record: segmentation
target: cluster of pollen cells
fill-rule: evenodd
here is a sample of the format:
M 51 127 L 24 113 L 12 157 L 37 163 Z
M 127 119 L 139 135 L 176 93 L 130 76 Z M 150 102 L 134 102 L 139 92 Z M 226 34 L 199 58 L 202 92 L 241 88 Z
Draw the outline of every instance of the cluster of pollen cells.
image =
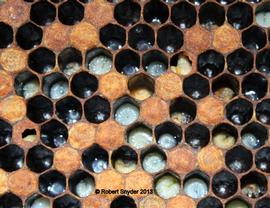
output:
M 270 208 L 269 186 L 270 160 L 269 134 L 270 116 L 269 79 L 270 73 L 270 1 L 256 0 L 102 0 L 0 0 L 0 207 L 5 208 L 151 208 Z M 128 191 L 122 193 L 116 190 Z

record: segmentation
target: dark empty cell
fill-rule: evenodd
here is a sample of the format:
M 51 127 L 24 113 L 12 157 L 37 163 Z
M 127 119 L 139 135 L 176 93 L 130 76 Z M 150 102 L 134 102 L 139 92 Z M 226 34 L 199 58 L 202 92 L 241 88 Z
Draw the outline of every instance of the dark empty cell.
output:
M 260 3 L 262 0 L 248 0 L 246 1 L 254 4 Z
M 30 16 L 31 20 L 37 24 L 42 26 L 47 25 L 51 23 L 55 20 L 56 16 L 56 9 L 54 5 L 46 1 L 39 1 L 31 5 Z
M 119 23 L 122 25 L 127 26 L 132 25 L 139 21 L 141 13 L 141 8 L 139 4 L 134 2 L 133 0 L 126 0 L 122 2 L 118 4 L 117 4 L 114 10 L 114 17 L 117 21 Z
M 168 4 L 172 4 L 177 2 L 177 0 L 163 0 L 164 2 Z
M 115 24 L 109 24 L 100 29 L 100 41 L 101 41 L 103 45 L 112 50 L 117 50 L 121 48 L 125 45 L 126 38 L 126 34 L 125 30 L 121 27 Z
M 203 125 L 196 123 L 191 125 L 186 129 L 185 134 L 185 139 L 188 144 L 193 148 L 197 149 L 198 148 L 202 148 L 208 144 L 210 139 L 210 133 L 208 129 Z
M 66 194 L 66 195 L 60 197 L 54 200 L 53 204 L 53 208 L 81 208 L 81 202 L 77 199 L 70 195 Z
M 32 23 L 28 22 L 19 27 L 16 33 L 16 39 L 17 43 L 22 49 L 27 50 L 33 48 L 41 43 L 42 41 L 43 34 L 42 29 Z
M 213 81 L 212 86 L 212 92 L 223 101 L 230 101 L 233 97 L 237 96 L 239 91 L 239 87 L 238 80 L 233 77 L 233 76 L 226 74 L 224 74 Z
M 112 165 L 118 172 L 123 173 L 129 173 L 136 169 L 137 167 L 138 160 L 138 156 L 135 150 L 128 146 L 122 146 L 114 151 L 113 152 L 111 157 L 112 163 Z
M 131 29 L 128 33 L 128 42 L 131 47 L 136 50 L 143 51 L 152 48 L 153 45 L 155 41 L 154 32 L 150 27 L 144 24 L 139 24 L 131 28 Z
M 209 196 L 205 198 L 200 201 L 199 202 L 197 206 L 197 208 L 223 208 L 223 206 L 220 200 L 214 197 L 210 196 Z
M 242 36 L 242 43 L 244 46 L 246 48 L 252 51 L 253 52 L 259 50 L 265 46 L 267 42 L 267 39 L 265 31 L 261 28 L 256 26 L 253 26 L 247 29 L 248 30 L 243 31 Z
M 0 36 L 1 34 L 0 43 L 0 48 L 6 48 L 10 45 L 12 44 L 13 40 L 13 31 L 12 27 L 7 24 L 3 22 L 0 22 Z
M 196 24 L 196 17 L 197 15 L 195 7 L 188 3 L 184 1 L 182 1 L 172 7 L 171 15 L 171 19 L 173 23 L 177 26 L 181 28 L 189 28 Z
M 242 75 L 250 71 L 253 67 L 253 55 L 249 52 L 242 48 L 236 50 L 227 56 L 227 62 L 228 70 L 232 73 L 236 75 Z
M 57 3 L 62 2 L 65 0 L 49 0 L 53 3 Z
M 36 123 L 41 123 L 51 118 L 53 114 L 53 105 L 51 101 L 47 98 L 43 96 L 39 95 L 30 99 L 27 104 L 27 117 L 32 121 Z
M 49 49 L 43 47 L 39 47 L 41 48 L 36 49 L 29 54 L 28 59 L 28 64 L 31 69 L 38 73 L 45 73 L 52 70 L 55 66 L 56 62 L 56 57 L 54 53 L 54 52 Z
M 66 186 L 66 180 L 65 176 L 61 173 L 55 170 L 51 170 L 51 171 L 45 173 L 39 176 L 39 189 L 41 193 L 50 197 L 55 197 L 65 192 Z
M 53 162 L 53 152 L 50 150 L 41 145 L 36 145 L 38 146 L 35 146 L 30 149 L 29 150 L 26 157 L 26 161 L 28 168 L 32 171 L 37 172 L 35 173 L 40 173 L 48 169 L 52 166 Z
M 195 170 L 185 176 L 184 183 L 184 189 L 183 187 L 185 194 L 194 199 L 199 199 L 204 197 L 208 194 L 209 188 L 209 176 L 202 172 L 197 170 Z
M 270 49 L 264 49 L 264 50 L 258 53 L 256 57 L 256 67 L 258 71 L 259 69 L 259 71 L 264 73 L 269 76 L 270 74 Z
M 0 207 L 5 208 L 23 208 L 23 204 L 21 199 L 17 196 L 10 192 L 8 193 L 4 193 L 6 194 L 1 195 L 0 200 Z
M 42 125 L 40 130 L 41 140 L 44 144 L 50 147 L 54 148 L 63 146 L 66 142 L 68 138 L 68 130 L 65 125 L 56 120 L 52 120 Z
M 90 195 L 90 193 L 94 191 L 95 187 L 95 182 L 94 177 L 89 174 L 88 172 L 82 170 L 78 170 L 70 176 L 69 181 L 69 188 L 72 193 L 79 197 L 86 197 Z
M 254 171 L 250 172 L 246 175 L 242 177 L 240 181 L 241 183 L 241 189 L 243 194 L 250 198 L 257 198 L 263 195 L 267 192 L 267 178 L 262 174 L 258 172 Z
M 86 98 L 92 95 L 95 93 L 98 87 L 98 81 L 96 77 L 86 72 L 80 72 L 73 77 L 71 83 L 71 90 L 73 93 L 75 95 L 81 98 Z
M 112 68 L 113 61 L 112 58 L 112 54 L 107 50 L 103 48 L 99 47 L 100 48 L 94 48 L 87 51 L 86 56 L 86 68 L 90 70 L 89 71 L 96 75 L 100 75 L 108 73 Z
M 194 99 L 200 99 L 208 95 L 209 93 L 209 84 L 208 80 L 197 74 L 194 74 L 184 79 L 183 85 L 183 89 L 185 93 L 186 94 L 190 97 Z
M 247 147 L 251 149 L 256 149 L 264 145 L 268 138 L 268 130 L 262 125 L 258 123 L 254 122 L 252 122 L 243 128 L 241 132 L 242 143 Z
M 266 99 L 261 102 L 257 104 L 256 109 L 256 115 L 257 121 L 258 119 L 261 123 L 268 124 L 269 126 L 270 122 L 270 99 Z
M 157 37 L 157 42 L 159 47 L 163 50 L 168 53 L 173 53 L 180 49 L 182 47 L 183 43 L 183 33 L 172 25 L 165 25 L 158 30 Z
M 169 11 L 166 5 L 159 0 L 152 0 L 145 4 L 143 13 L 144 19 L 146 22 L 156 24 L 160 24 L 164 23 L 168 19 L 169 13 Z
M 187 124 L 191 122 L 195 119 L 196 115 L 196 106 L 194 102 L 188 99 L 183 97 L 179 97 L 171 102 L 170 107 L 170 116 L 173 121 L 179 124 Z
M 233 195 L 237 192 L 238 186 L 237 178 L 231 173 L 225 170 L 222 171 L 214 175 L 212 179 L 212 190 L 216 196 L 217 196 L 223 199 L 226 198 L 227 198 Z
M 258 200 L 255 205 L 255 208 L 270 208 L 270 198 L 269 197 L 265 197 L 263 198 Z
M 270 173 L 270 147 L 265 147 L 263 148 L 258 151 L 257 152 L 255 156 L 255 163 L 257 168 L 266 173 Z M 270 203 L 269 204 L 270 206 Z
M 242 91 L 243 95 L 253 101 L 256 100 L 258 100 L 262 98 L 266 95 L 268 88 L 268 84 L 267 79 L 263 76 L 259 74 L 255 73 L 252 73 L 245 77 L 242 83 Z
M 56 104 L 56 114 L 63 122 L 67 124 L 71 124 L 75 123 L 81 119 L 82 113 L 82 107 L 80 102 L 75 98 L 71 96 L 69 96 L 59 100 Z
M 78 0 L 82 3 L 88 3 L 92 1 L 93 0 Z
M 60 21 L 61 22 L 66 25 L 73 25 L 82 20 L 84 16 L 84 7 L 80 3 L 75 0 L 68 0 L 60 5 L 58 9 L 58 17 Z
M 215 3 L 211 2 L 208 2 L 206 3 L 200 7 L 199 14 L 199 20 L 200 24 L 208 29 L 212 29 L 213 27 L 222 26 L 225 20 L 225 12 L 223 7 Z
M 232 149 L 226 152 L 225 160 L 226 166 L 234 172 L 237 173 L 242 173 L 248 171 L 252 166 L 253 161 L 252 156 L 252 152 L 241 146 L 237 146 Z
M 108 119 L 110 116 L 110 110 L 111 112 L 110 103 L 104 98 L 99 96 L 95 96 L 85 102 L 84 107 L 85 116 L 88 121 L 92 123 L 101 123 Z
M 85 150 L 84 151 L 82 154 L 82 162 L 85 167 L 86 168 L 91 171 L 95 173 L 100 173 L 108 168 L 109 163 L 108 165 L 109 156 L 106 150 L 105 150 L 100 146 L 97 144 L 95 144 Z
M 142 64 L 145 71 L 149 74 L 156 77 L 161 75 L 162 74 L 167 70 L 168 66 L 168 60 L 166 56 L 161 52 L 157 50 L 153 50 L 146 52 L 143 56 L 142 60 Z
M 24 161 L 24 150 L 20 147 L 14 144 L 10 144 L 0 150 L 0 168 L 1 168 L 6 171 L 10 172 L 15 171 L 23 167 Z
M 46 95 L 52 99 L 59 99 L 67 95 L 68 93 L 68 81 L 66 77 L 61 73 L 55 72 L 57 73 L 53 73 L 43 78 L 42 89 L 45 95 Z
M 80 70 L 80 66 L 82 65 L 82 55 L 80 51 L 75 48 L 71 47 L 67 47 L 69 48 L 66 48 L 59 54 L 58 59 L 58 63 L 61 71 L 68 75 L 71 75 Z
M 239 98 L 230 102 L 226 107 L 226 115 L 227 119 L 233 123 L 238 125 L 242 125 L 248 122 L 251 118 L 253 114 L 253 108 L 252 104 L 248 101 L 244 99 L 240 98 Z
M 140 62 L 140 58 L 138 54 L 131 50 L 127 49 L 120 52 L 116 55 L 115 62 L 115 66 L 118 72 L 127 75 L 132 75 L 139 71 Z
M 38 85 L 40 85 L 38 77 L 34 74 L 28 71 L 24 71 L 16 75 L 14 82 L 14 87 L 17 95 L 24 97 L 26 99 L 32 97 L 38 93 L 40 86 Z
M 198 6 L 204 3 L 206 1 L 204 0 L 188 0 L 188 1 L 197 6 Z
M 110 208 L 137 208 L 137 207 L 134 200 L 131 198 L 127 196 L 120 196 L 116 198 L 111 202 Z
M 128 80 L 128 87 L 131 96 L 138 100 L 144 100 L 153 95 L 153 94 L 155 90 L 155 85 L 154 80 L 150 77 L 144 74 L 139 74 L 134 76 Z
M 227 15 L 228 22 L 235 28 L 240 30 L 241 29 L 245 28 L 252 24 L 253 20 L 253 11 L 251 6 L 243 2 L 237 2 L 228 8 Z
M 218 2 L 224 5 L 227 5 L 232 3 L 236 1 L 234 0 L 215 0 Z
M 210 78 L 214 77 L 221 73 L 222 72 L 224 68 L 225 62 L 224 58 L 222 54 L 213 50 L 209 50 L 203 53 L 198 56 L 198 60 L 197 67 L 199 72 L 204 75 Z
M 12 126 L 8 123 L 5 121 L 1 119 L 0 120 L 0 147 L 5 145 L 11 143 L 12 135 Z

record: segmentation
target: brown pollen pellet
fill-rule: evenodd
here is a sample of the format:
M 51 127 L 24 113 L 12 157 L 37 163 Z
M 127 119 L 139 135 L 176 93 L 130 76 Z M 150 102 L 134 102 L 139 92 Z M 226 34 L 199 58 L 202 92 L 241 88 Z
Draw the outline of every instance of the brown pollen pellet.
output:
M 4 71 L 0 71 L 0 97 L 2 97 L 8 95 L 8 93 L 12 91 L 13 83 L 12 78 L 9 74 Z
M 206 124 L 214 125 L 223 120 L 224 116 L 224 106 L 222 102 L 218 99 L 211 97 L 208 96 L 200 101 L 198 104 L 198 110 L 197 114 L 200 121 Z
M 124 143 L 124 134 L 125 130 L 122 126 L 118 124 L 114 121 L 109 120 L 99 125 L 97 131 L 96 138 L 96 142 L 102 146 L 107 149 L 115 149 L 120 146 Z
M 8 71 L 9 72 L 18 72 L 24 70 L 24 69 L 27 65 L 27 54 L 22 51 L 18 49 L 13 48 L 9 48 L 4 50 L 3 50 L 0 56 L 0 62 L 4 70 Z
M 212 174 L 216 172 L 221 169 L 224 165 L 224 158 L 222 150 L 221 150 L 216 147 L 212 145 L 210 145 L 201 149 L 198 154 L 198 164 L 201 170 L 202 170 L 210 174 Z
M 104 193 L 101 192 L 102 196 L 103 196 L 110 199 L 114 198 L 118 195 L 120 195 L 120 190 L 124 188 L 124 180 L 121 174 L 120 174 L 113 170 L 106 170 L 96 176 L 96 189 L 101 189 L 114 191 L 115 189 L 116 191 L 114 194 L 110 194 Z M 117 190 L 118 190 L 119 190 L 118 193 Z
M 8 173 L 6 172 L 2 169 L 0 169 L 0 194 L 1 194 L 5 193 L 8 189 L 8 182 L 7 184 L 8 178 Z
M 209 48 L 211 44 L 211 33 L 205 29 L 200 26 L 195 26 L 190 29 L 187 30 L 185 34 L 185 41 L 186 49 L 192 53 L 197 54 L 198 54 Z
M 227 53 L 232 51 L 238 48 L 240 41 L 241 43 L 240 37 L 238 33 L 235 29 L 228 25 L 224 25 L 222 26 L 217 28 L 214 32 L 213 46 L 219 51 L 223 53 Z
M 81 204 L 83 204 L 83 208 L 109 208 L 109 204 L 108 200 L 104 198 L 99 195 L 91 195 L 84 199 L 83 203 Z
M 156 125 L 160 123 L 166 119 L 168 117 L 169 113 L 168 106 L 165 101 L 164 101 L 157 97 L 150 97 L 141 104 L 141 116 L 143 120 L 152 125 Z
M 23 99 L 24 98 L 22 98 L 18 96 L 12 95 L 0 101 L 0 116 L 4 118 L 13 123 L 14 122 L 21 120 L 25 117 L 26 113 L 26 105 Z
M 36 191 L 37 191 L 38 187 L 38 180 L 37 175 L 30 171 L 25 169 L 21 169 L 21 170 L 16 171 L 10 175 L 9 174 L 8 182 L 8 186 L 10 191 L 20 196 L 27 196 Z
M 95 46 L 99 43 L 99 38 L 97 30 L 92 24 L 84 22 L 82 22 L 78 24 L 72 29 L 72 31 L 70 35 L 70 40 L 73 45 L 74 46 L 79 49 L 83 50 L 83 51 L 89 48 L 91 48 Z
M 195 208 L 196 206 L 195 201 L 190 198 L 190 197 L 184 195 L 181 195 L 177 196 L 173 198 L 169 199 L 169 200 L 167 204 L 167 208 L 180 208 L 178 207 L 185 208 Z
M 118 74 L 120 73 L 113 72 L 111 72 L 105 75 L 100 78 L 100 84 L 99 89 L 100 87 L 100 92 L 109 99 L 113 100 L 118 98 L 126 93 L 127 89 L 127 82 L 125 76 Z
M 47 47 L 56 51 L 60 51 L 66 47 L 69 41 L 69 35 L 70 31 L 69 27 L 66 26 L 60 23 L 55 22 L 47 27 L 46 28 L 44 31 L 44 40 L 45 44 Z
M 86 5 L 85 10 L 85 19 L 92 24 L 97 27 L 101 27 L 108 23 L 110 23 L 113 18 L 113 11 L 112 6 L 105 1 L 103 0 L 95 0 L 89 4 Z
M 7 3 L 2 4 L 0 8 L 0 20 L 12 25 L 13 26 L 18 27 L 29 19 L 29 8 L 25 3 L 24 1 L 13 0 L 9 0 L 5 2 Z
M 94 143 L 95 139 L 95 134 L 96 130 L 94 126 L 93 125 L 81 122 L 75 124 L 70 128 L 69 133 L 69 142 L 72 147 L 78 149 L 83 149 L 90 146 Z
M 168 153 L 168 167 L 175 172 L 179 174 L 186 174 L 195 169 L 197 164 L 197 159 L 195 153 L 194 153 L 186 147 L 182 147 L 173 150 Z M 179 159 L 180 158 L 182 159 Z
M 155 195 L 149 195 L 147 196 L 141 200 L 139 204 L 139 208 L 165 208 L 166 206 L 165 201 L 161 198 Z
M 68 147 L 64 147 L 57 150 L 54 155 L 54 167 L 60 171 L 67 173 L 71 173 L 80 167 L 80 159 L 81 159 L 79 154 L 76 150 Z
M 127 190 L 131 190 L 133 189 L 137 191 L 138 192 L 131 193 L 130 195 L 134 197 L 142 197 L 148 194 L 146 191 L 144 194 L 139 190 L 141 190 L 145 189 L 148 190 L 152 188 L 152 177 L 148 173 L 138 170 L 140 171 L 134 171 L 127 175 L 127 176 L 125 179 L 125 189 Z
M 165 100 L 168 100 L 173 99 L 180 96 L 182 93 L 182 81 L 180 77 L 174 73 L 166 73 L 157 78 L 155 87 L 156 95 Z

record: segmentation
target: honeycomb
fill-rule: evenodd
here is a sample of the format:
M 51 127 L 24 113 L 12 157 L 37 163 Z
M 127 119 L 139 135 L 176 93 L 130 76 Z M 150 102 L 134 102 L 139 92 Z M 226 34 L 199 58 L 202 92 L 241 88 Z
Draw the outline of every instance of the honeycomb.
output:
M 269 184 L 270 160 L 269 132 L 270 118 L 269 80 L 270 72 L 270 2 L 265 0 L 59 0 L 0 0 L 0 208 L 211 208 L 270 208 Z

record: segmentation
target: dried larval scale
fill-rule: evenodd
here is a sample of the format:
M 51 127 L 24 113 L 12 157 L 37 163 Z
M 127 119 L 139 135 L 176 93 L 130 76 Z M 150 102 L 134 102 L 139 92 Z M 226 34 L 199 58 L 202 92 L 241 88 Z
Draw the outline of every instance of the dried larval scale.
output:
M 270 208 L 269 188 L 270 158 L 269 134 L 270 114 L 269 82 L 270 70 L 270 2 L 264 0 L 54 0 L 0 0 L 0 208 Z

